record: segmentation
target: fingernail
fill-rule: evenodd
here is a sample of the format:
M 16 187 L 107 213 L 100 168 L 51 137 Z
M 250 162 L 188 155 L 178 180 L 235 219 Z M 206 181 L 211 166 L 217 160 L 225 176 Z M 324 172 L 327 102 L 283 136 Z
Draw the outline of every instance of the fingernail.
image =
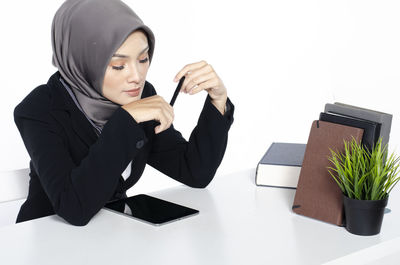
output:
M 173 81 L 173 82 L 177 82 L 177 77 L 175 77 Z

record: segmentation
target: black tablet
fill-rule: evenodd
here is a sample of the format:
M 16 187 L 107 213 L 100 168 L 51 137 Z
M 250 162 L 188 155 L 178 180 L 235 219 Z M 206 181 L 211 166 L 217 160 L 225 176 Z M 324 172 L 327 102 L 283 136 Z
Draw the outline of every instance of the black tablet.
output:
M 139 194 L 134 196 L 110 202 L 105 205 L 105 208 L 110 210 L 145 222 L 154 225 L 160 225 L 185 218 L 199 213 L 199 211 L 194 209 L 163 200 L 147 195 L 143 194 Z

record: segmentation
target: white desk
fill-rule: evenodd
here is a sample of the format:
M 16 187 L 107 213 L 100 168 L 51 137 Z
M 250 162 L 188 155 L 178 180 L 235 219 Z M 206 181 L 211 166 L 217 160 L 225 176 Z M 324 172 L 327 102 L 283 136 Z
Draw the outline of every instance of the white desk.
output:
M 343 228 L 294 214 L 291 209 L 295 191 L 287 189 L 257 187 L 254 183 L 254 170 L 248 170 L 225 176 L 217 176 L 207 189 L 193 189 L 183 186 L 176 187 L 152 193 L 151 195 L 201 210 L 199 215 L 158 227 L 139 222 L 102 209 L 85 227 L 77 227 L 67 224 L 60 217 L 52 216 L 0 228 L 0 259 L 2 264 L 97 264 L 219 264 L 319 264 L 337 259 L 396 238 L 400 236 L 400 205 L 393 202 L 400 202 L 398 188 L 393 191 L 389 200 L 388 208 L 393 208 L 393 211 L 385 215 L 381 232 L 378 236 L 365 237 L 352 235 Z

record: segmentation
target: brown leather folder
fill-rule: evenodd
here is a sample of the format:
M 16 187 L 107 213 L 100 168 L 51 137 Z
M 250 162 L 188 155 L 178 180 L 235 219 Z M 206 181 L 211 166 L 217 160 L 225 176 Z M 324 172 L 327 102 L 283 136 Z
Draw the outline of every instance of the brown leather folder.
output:
M 336 182 L 330 175 L 327 168 L 332 166 L 328 158 L 331 154 L 329 148 L 335 151 L 343 152 L 344 148 L 344 140 L 349 141 L 354 137 L 360 144 L 363 134 L 363 129 L 344 125 L 321 121 L 313 121 L 304 156 L 304 158 L 301 170 L 292 209 L 298 214 L 341 226 L 343 225 L 343 202 L 342 193 Z

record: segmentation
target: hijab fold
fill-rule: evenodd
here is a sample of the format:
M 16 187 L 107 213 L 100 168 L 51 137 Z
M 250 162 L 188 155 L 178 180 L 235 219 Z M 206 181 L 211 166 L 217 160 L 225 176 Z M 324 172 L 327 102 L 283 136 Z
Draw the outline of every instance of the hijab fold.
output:
M 52 64 L 57 67 L 62 77 L 70 86 L 76 98 L 87 117 L 91 119 L 93 123 L 102 128 L 114 112 L 120 105 L 105 98 L 102 92 L 103 80 L 106 69 L 112 56 L 131 33 L 137 30 L 143 30 L 146 34 L 149 46 L 149 60 L 151 61 L 153 55 L 155 40 L 152 32 L 133 11 L 133 10 L 120 0 L 66 0 L 57 11 L 53 19 L 51 37 L 53 51 Z

